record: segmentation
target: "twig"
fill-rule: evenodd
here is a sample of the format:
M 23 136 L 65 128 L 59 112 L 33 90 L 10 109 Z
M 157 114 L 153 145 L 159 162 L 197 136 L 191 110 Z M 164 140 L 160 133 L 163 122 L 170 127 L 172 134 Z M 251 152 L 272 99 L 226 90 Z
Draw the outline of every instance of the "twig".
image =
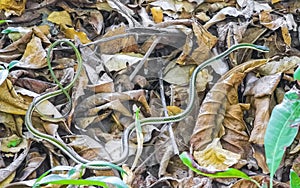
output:
M 169 116 L 168 113 L 166 106 L 166 102 L 164 94 L 164 88 L 163 81 L 162 76 L 163 78 L 162 71 L 160 71 L 159 74 L 159 79 L 160 91 L 161 99 L 164 110 L 164 114 L 166 117 Z M 174 154 L 177 155 L 179 154 L 179 149 L 178 149 L 174 135 L 173 129 L 172 128 L 172 124 L 174 123 L 168 123 L 167 125 L 171 141 L 173 149 L 174 149 Z
M 143 58 L 140 62 L 136 67 L 129 77 L 129 80 L 132 81 L 133 79 L 141 68 L 142 68 L 144 64 L 147 60 L 150 55 L 158 43 L 161 39 L 161 37 L 157 37 L 153 42 Z
M 159 23 L 155 25 L 154 26 L 154 27 L 163 28 L 170 26 L 177 25 L 185 25 L 190 26 L 193 22 L 193 20 L 191 19 L 182 19 L 178 20 L 169 20 Z

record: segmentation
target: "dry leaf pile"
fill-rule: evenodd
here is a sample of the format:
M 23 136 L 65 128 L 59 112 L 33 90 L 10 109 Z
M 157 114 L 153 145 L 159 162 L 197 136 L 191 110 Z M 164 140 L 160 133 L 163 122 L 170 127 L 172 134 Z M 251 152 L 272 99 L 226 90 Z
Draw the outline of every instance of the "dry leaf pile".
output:
M 0 187 L 31 186 L 34 179 L 53 166 L 62 165 L 74 165 L 74 162 L 53 146 L 45 141 L 36 139 L 29 134 L 24 125 L 24 116 L 29 104 L 35 97 L 58 88 L 49 73 L 46 61 L 46 53 L 50 44 L 59 39 L 70 39 L 79 47 L 84 63 L 84 70 L 72 92 L 73 105 L 71 110 L 64 95 L 50 99 L 37 107 L 39 111 L 52 117 L 60 117 L 68 113 L 64 121 L 52 122 L 34 113 L 33 122 L 36 129 L 51 135 L 56 135 L 80 155 L 89 160 L 103 159 L 111 161 L 119 158 L 121 150 L 120 140 L 124 129 L 134 121 L 134 108 L 141 107 L 141 118 L 179 114 L 188 104 L 188 84 L 190 76 L 197 65 L 218 54 L 237 43 L 253 43 L 266 46 L 270 49 L 270 53 L 262 53 L 251 50 L 239 50 L 213 63 L 198 74 L 197 81 L 198 98 L 193 111 L 186 119 L 178 123 L 157 126 L 147 125 L 143 127 L 144 143 L 143 152 L 135 169 L 130 169 L 136 153 L 137 143 L 135 133 L 130 136 L 130 155 L 124 168 L 129 175 L 123 180 L 132 187 L 256 187 L 252 182 L 234 179 L 211 179 L 193 174 L 183 165 L 177 155 L 183 151 L 192 151 L 197 162 L 208 171 L 221 170 L 233 167 L 244 171 L 260 183 L 267 182 L 269 177 L 264 152 L 264 135 L 273 107 L 282 101 L 283 95 L 295 85 L 292 75 L 300 60 L 300 1 L 265 0 L 261 1 L 247 0 L 231 0 L 227 1 L 209 0 L 168 0 L 148 1 L 108 0 L 104 1 L 72 0 L 61 1 L 55 0 L 0 0 L 0 20 L 12 20 L 0 26 L 0 64 L 6 66 L 13 60 L 21 61 L 10 72 L 8 77 L 0 86 L 0 153 Z M 53 52 L 52 64 L 54 72 L 63 85 L 69 83 L 73 78 L 77 68 L 75 55 L 70 48 L 58 47 Z M 299 135 L 288 150 L 276 175 L 275 187 L 288 187 L 288 173 L 291 168 L 299 174 Z

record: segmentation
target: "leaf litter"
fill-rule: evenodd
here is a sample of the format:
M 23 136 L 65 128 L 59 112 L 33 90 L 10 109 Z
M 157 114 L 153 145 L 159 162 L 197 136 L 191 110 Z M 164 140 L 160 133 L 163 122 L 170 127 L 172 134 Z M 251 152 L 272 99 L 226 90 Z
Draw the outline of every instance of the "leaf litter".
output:
M 141 109 L 140 118 L 163 116 L 177 114 L 187 106 L 189 78 L 196 66 L 237 43 L 253 43 L 267 46 L 271 51 L 265 54 L 243 49 L 232 53 L 227 57 L 217 61 L 200 72 L 197 79 L 197 91 L 198 97 L 193 111 L 183 122 L 157 126 L 151 125 L 143 126 L 143 151 L 134 170 L 124 166 L 128 175 L 124 180 L 130 187 L 210 187 L 214 186 L 251 187 L 255 186 L 251 181 L 233 179 L 211 179 L 190 174 L 174 151 L 194 151 L 194 156 L 201 166 L 210 170 L 220 170 L 230 167 L 240 169 L 261 183 L 269 179 L 264 150 L 264 134 L 273 108 L 283 100 L 283 94 L 296 86 L 292 75 L 299 62 L 300 53 L 299 14 L 300 5 L 298 1 L 241 1 L 200 1 L 120 1 L 116 0 L 98 1 L 25 1 L 5 0 L 0 2 L 0 20 L 10 20 L 0 24 L 0 64 L 5 67 L 13 60 L 21 61 L 9 73 L 5 81 L 1 84 L 0 101 L 1 153 L 0 162 L 1 186 L 31 186 L 30 180 L 36 178 L 51 167 L 59 165 L 71 165 L 75 163 L 48 142 L 31 137 L 25 128 L 23 120 L 29 104 L 35 96 L 58 88 L 49 75 L 46 60 L 46 53 L 50 44 L 59 39 L 70 39 L 79 47 L 82 54 L 85 69 L 76 85 L 71 92 L 74 105 L 70 108 L 64 96 L 59 96 L 49 100 L 44 104 L 39 105 L 40 111 L 52 116 L 67 116 L 63 121 L 53 122 L 34 113 L 34 126 L 41 131 L 51 135 L 55 135 L 82 156 L 90 160 L 102 159 L 111 160 L 117 158 L 121 150 L 120 139 L 125 128 L 135 121 L 133 105 Z M 77 66 L 74 62 L 75 56 L 68 47 L 61 49 L 54 49 L 52 63 L 57 77 L 64 85 L 71 81 Z M 299 135 L 286 151 L 283 161 L 277 172 L 274 187 L 288 187 L 289 177 L 285 176 L 292 168 L 299 176 Z M 137 148 L 136 133 L 130 135 L 130 151 L 126 165 L 130 167 L 134 161 Z M 164 88 L 162 97 L 160 88 Z

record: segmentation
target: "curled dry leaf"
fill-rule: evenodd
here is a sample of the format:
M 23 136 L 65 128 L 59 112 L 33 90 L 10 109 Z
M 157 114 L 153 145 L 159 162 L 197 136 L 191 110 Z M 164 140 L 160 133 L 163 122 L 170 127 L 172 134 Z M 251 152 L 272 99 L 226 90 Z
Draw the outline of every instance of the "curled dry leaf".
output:
M 249 157 L 251 157 L 252 149 L 249 142 L 249 136 L 247 133 L 247 128 L 245 123 L 243 119 L 244 114 L 243 113 L 244 110 L 248 110 L 251 106 L 248 104 L 235 104 L 230 106 L 229 106 L 226 112 L 224 120 L 223 125 L 225 128 L 225 135 L 221 137 L 221 141 L 223 148 L 227 150 L 241 155 L 241 159 L 246 159 Z
M 19 176 L 16 178 L 20 181 L 23 181 L 29 177 L 32 176 L 31 178 L 35 178 L 38 174 L 36 174 L 36 173 L 41 166 L 41 165 L 45 160 L 47 156 L 44 152 L 44 154 L 41 154 L 37 152 L 30 152 L 26 159 L 26 161 L 25 168 L 21 171 Z
M 31 141 L 27 140 L 26 141 L 27 145 L 26 147 L 9 165 L 4 168 L 1 168 L 0 171 L 0 184 L 11 175 L 14 173 L 24 160 L 28 154 L 31 145 Z M 14 179 L 14 174 L 13 176 Z
M 205 148 L 208 144 L 212 142 L 212 140 L 224 134 L 224 129 L 222 125 L 224 119 L 225 113 L 229 105 L 236 104 L 238 103 L 237 88 L 239 84 L 240 84 L 244 77 L 244 73 L 237 73 L 233 74 L 223 81 L 221 82 L 217 82 L 206 96 L 200 108 L 198 117 L 191 140 L 191 144 L 196 151 L 200 150 Z
M 270 75 L 275 74 L 281 72 L 285 72 L 289 70 L 293 69 L 297 66 L 300 61 L 300 57 L 294 56 L 290 56 L 292 57 L 284 57 L 278 61 L 270 61 L 264 65 L 259 68 L 258 69 L 259 73 L 265 75 Z
M 29 32 L 25 34 L 18 40 L 7 46 L 2 49 L 0 49 L 0 61 L 6 62 L 7 63 L 20 57 L 21 57 L 25 50 L 27 44 L 28 44 L 32 37 L 32 31 Z
M 215 138 L 204 150 L 194 152 L 193 155 L 195 159 L 201 167 L 203 167 L 207 169 L 207 171 L 211 171 L 226 170 L 231 166 L 237 163 L 239 160 L 241 156 L 238 154 L 229 151 L 222 148 L 219 138 Z
M 265 59 L 261 60 L 257 60 L 249 61 L 243 64 L 236 66 L 221 77 L 218 82 L 214 85 L 205 98 L 199 111 L 198 117 L 191 140 L 191 145 L 193 146 L 194 150 L 198 150 L 202 149 L 215 138 L 224 134 L 224 129 L 222 125 L 226 111 L 230 105 L 237 104 L 238 100 L 237 88 L 242 81 L 246 73 L 266 63 Z

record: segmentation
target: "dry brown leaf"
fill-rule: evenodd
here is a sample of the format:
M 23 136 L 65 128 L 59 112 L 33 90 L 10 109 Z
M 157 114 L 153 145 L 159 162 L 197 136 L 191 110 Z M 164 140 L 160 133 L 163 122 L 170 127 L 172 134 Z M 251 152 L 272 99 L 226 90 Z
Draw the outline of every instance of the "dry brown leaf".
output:
M 36 174 L 35 174 L 38 169 L 39 168 L 41 168 L 41 165 L 45 160 L 47 156 L 47 153 L 41 154 L 37 152 L 30 152 L 28 156 L 27 157 L 26 163 L 24 169 L 19 173 L 17 178 L 19 181 L 23 181 L 28 178 L 36 178 L 37 174 Z M 32 176 L 34 177 L 29 177 Z M 32 175 L 34 174 L 36 175 Z
M 251 156 L 252 150 L 249 141 L 249 137 L 247 133 L 247 128 L 245 123 L 243 119 L 244 113 L 244 111 L 249 109 L 251 105 L 247 104 L 235 104 L 228 107 L 225 116 L 224 120 L 223 125 L 225 128 L 225 135 L 221 137 L 221 141 L 223 148 L 230 151 L 241 155 L 241 159 L 246 159 Z
M 0 10 L 4 10 L 7 17 L 11 15 L 15 15 L 19 16 L 24 12 L 25 8 L 26 0 L 22 0 L 18 1 L 14 0 L 1 0 L 0 3 Z
M 238 154 L 229 151 L 222 148 L 219 138 L 215 138 L 204 150 L 196 151 L 194 151 L 193 156 L 200 166 L 205 168 L 209 171 L 227 170 L 229 167 L 237 163 L 239 160 L 241 156 Z
M 195 127 L 190 142 L 194 149 L 195 150 L 200 150 L 204 148 L 214 139 L 224 134 L 224 129 L 222 125 L 224 119 L 225 113 L 229 105 L 236 104 L 238 103 L 237 88 L 243 79 L 245 74 L 241 73 L 236 73 L 231 75 L 226 79 L 221 82 L 217 82 L 206 96 L 201 106 Z
M 28 44 L 32 37 L 32 31 L 29 32 L 25 34 L 18 40 L 9 45 L 2 49 L 0 49 L 0 61 L 6 62 L 7 63 L 13 60 L 17 59 L 22 55 L 25 50 L 27 44 Z
M 96 93 L 110 93 L 115 92 L 115 86 L 113 80 L 105 73 L 95 84 L 91 85 L 87 85 L 87 88 L 95 92 Z
M 134 37 L 126 37 L 128 38 L 123 38 L 112 40 L 108 42 L 102 43 L 100 45 L 100 49 L 103 54 L 114 54 L 120 52 L 121 50 L 125 52 L 127 51 L 129 52 L 133 52 L 137 51 L 138 47 L 137 45 Z M 125 34 L 126 29 L 124 25 L 121 26 L 107 32 L 103 37 L 109 37 L 122 34 Z
M 243 187 L 252 188 L 257 188 L 257 185 L 250 181 L 242 179 L 241 179 L 232 185 L 232 188 L 245 188 Z M 268 181 L 269 183 L 270 179 L 270 178 L 266 176 L 262 175 L 259 175 L 255 176 L 251 176 L 251 180 L 252 179 L 256 181 L 261 185 L 264 183 L 268 185 L 266 186 L 269 187 Z M 273 187 L 276 188 L 288 188 L 290 187 L 288 183 L 278 182 L 279 181 L 274 181 L 273 183 Z
M 275 90 L 281 79 L 281 73 L 276 73 L 278 74 L 268 75 L 270 76 L 265 76 L 251 83 L 247 84 L 247 88 L 246 86 L 244 93 L 244 96 L 248 96 L 251 95 L 255 97 L 256 98 L 268 96 L 272 95 Z
M 272 14 L 272 10 L 267 11 L 265 10 L 263 11 L 261 11 L 259 15 L 260 21 L 260 23 L 269 29 L 274 30 L 275 30 L 281 27 L 281 26 L 286 24 L 286 22 L 283 17 L 276 16 L 275 14 Z

